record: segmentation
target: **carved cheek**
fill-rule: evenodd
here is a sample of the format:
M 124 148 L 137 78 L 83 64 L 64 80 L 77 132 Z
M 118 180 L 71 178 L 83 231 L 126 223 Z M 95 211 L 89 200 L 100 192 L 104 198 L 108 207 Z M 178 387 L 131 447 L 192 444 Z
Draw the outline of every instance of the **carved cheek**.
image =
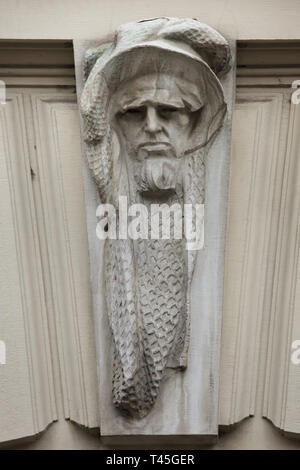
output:
M 183 139 L 188 128 L 190 126 L 191 120 L 189 115 L 185 113 L 181 113 L 179 112 L 171 118 L 169 122 L 165 123 L 164 128 L 167 129 L 168 133 L 171 138 L 172 135 L 173 139 Z
M 120 127 L 123 139 L 131 143 L 134 143 L 139 132 L 142 127 L 141 123 L 139 122 L 135 122 L 131 119 L 123 119 L 119 121 L 119 127 Z
M 177 117 L 177 121 L 179 126 L 182 128 L 183 127 L 187 127 L 190 123 L 191 120 L 189 115 L 185 113 L 179 113 Z

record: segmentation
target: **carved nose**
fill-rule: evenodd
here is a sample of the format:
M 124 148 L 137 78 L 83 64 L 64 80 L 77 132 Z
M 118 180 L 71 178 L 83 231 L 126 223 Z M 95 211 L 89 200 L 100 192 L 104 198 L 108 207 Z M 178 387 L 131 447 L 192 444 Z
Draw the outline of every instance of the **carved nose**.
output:
M 149 133 L 155 133 L 161 130 L 161 125 L 159 119 L 159 117 L 155 108 L 151 107 L 150 106 L 147 110 L 146 121 L 145 130 Z

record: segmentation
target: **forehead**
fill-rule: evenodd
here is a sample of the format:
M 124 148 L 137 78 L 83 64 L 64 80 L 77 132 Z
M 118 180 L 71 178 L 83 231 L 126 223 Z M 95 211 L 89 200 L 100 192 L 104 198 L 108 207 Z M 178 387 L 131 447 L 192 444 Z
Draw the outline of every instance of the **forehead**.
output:
M 200 91 L 196 85 L 180 77 L 158 73 L 137 77 L 122 84 L 117 90 L 114 97 L 114 108 L 118 111 L 125 110 L 134 106 L 141 106 L 148 103 L 155 104 L 167 104 L 181 108 L 187 107 L 193 110 L 199 109 L 202 105 L 202 100 L 200 95 Z

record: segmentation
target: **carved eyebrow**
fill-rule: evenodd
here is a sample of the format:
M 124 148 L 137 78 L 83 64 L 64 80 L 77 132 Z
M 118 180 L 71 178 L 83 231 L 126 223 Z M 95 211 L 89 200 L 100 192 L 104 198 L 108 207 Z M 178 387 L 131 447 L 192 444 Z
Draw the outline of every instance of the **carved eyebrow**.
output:
M 175 110 L 183 109 L 187 108 L 187 107 L 183 101 L 179 100 L 175 102 L 171 102 L 168 100 L 157 100 L 147 99 L 145 100 L 135 100 L 129 103 L 122 104 L 119 108 L 119 112 L 125 112 L 128 110 L 136 108 L 142 108 L 148 105 L 149 104 L 156 106 L 162 107 L 171 108 Z
M 138 104 L 132 103 L 128 103 L 130 104 L 125 104 L 119 107 L 121 112 L 127 112 L 125 111 L 129 110 L 137 108 L 142 108 L 144 107 L 146 103 L 136 103 Z

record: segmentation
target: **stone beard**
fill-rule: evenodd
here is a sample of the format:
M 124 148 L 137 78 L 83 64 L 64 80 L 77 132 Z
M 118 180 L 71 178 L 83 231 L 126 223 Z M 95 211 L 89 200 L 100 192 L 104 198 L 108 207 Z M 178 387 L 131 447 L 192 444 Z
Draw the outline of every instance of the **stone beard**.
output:
M 151 240 L 149 226 L 149 239 L 127 240 L 107 240 L 105 251 L 106 289 L 107 305 L 114 341 L 113 386 L 113 402 L 120 410 L 132 416 L 143 417 L 150 411 L 157 397 L 162 379 L 170 369 L 185 369 L 189 327 L 188 276 L 188 263 L 194 261 L 186 254 L 185 239 Z M 199 151 L 194 155 L 184 155 L 190 133 L 200 117 L 202 104 L 196 92 L 188 94 L 189 84 L 180 79 L 175 80 L 168 76 L 154 74 L 146 77 L 140 77 L 125 83 L 115 94 L 111 110 L 114 129 L 118 136 L 120 145 L 120 160 L 127 170 L 121 172 L 123 179 L 116 188 L 116 193 L 128 196 L 128 204 L 143 203 L 150 211 L 150 204 L 180 204 L 183 213 L 183 205 L 187 200 L 186 184 L 191 185 L 185 176 L 197 175 L 197 203 L 203 202 L 203 187 L 204 165 Z M 171 216 L 170 233 L 173 234 L 174 218 Z

